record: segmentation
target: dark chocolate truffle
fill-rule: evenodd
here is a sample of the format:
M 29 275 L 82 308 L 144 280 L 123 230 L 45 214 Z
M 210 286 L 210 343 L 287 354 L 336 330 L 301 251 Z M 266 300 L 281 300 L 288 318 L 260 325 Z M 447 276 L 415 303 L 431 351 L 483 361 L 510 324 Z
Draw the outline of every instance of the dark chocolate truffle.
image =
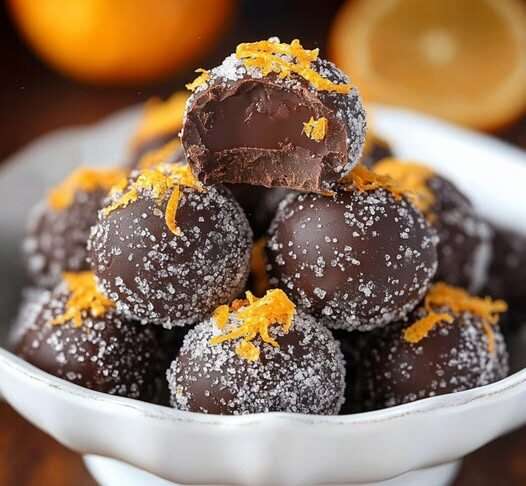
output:
M 227 189 L 222 186 L 201 187 L 186 165 L 163 165 L 153 169 L 145 170 L 133 176 L 123 193 L 113 195 L 112 203 L 100 212 L 98 223 L 94 226 L 89 242 L 90 258 L 101 290 L 116 303 L 118 310 L 126 316 L 143 322 L 161 324 L 167 327 L 192 324 L 204 319 L 219 305 L 236 297 L 244 288 L 248 274 L 252 234 L 244 213 Z
M 50 291 L 39 287 L 30 287 L 22 290 L 21 299 L 16 316 L 12 322 L 9 330 L 8 339 L 8 345 L 10 349 L 15 349 L 21 338 L 29 327 L 34 323 L 35 319 L 43 304 L 49 300 Z
M 294 312 L 294 306 L 281 290 L 273 290 L 260 300 L 251 298 L 251 303 L 246 303 L 230 314 L 226 305 L 226 313 L 218 320 L 214 318 L 198 325 L 186 335 L 182 349 L 167 374 L 174 407 L 182 410 L 218 414 L 242 414 L 268 412 L 274 411 L 331 415 L 338 413 L 343 402 L 345 382 L 345 371 L 344 360 L 338 344 L 329 331 L 309 316 Z
M 280 203 L 291 191 L 284 188 L 268 188 L 261 186 L 255 186 L 247 184 L 228 184 L 227 186 L 231 191 L 235 198 L 243 209 L 251 226 L 255 239 L 263 236 L 267 231 Z
M 357 90 L 350 85 L 348 77 L 329 62 L 318 58 L 318 50 L 307 51 L 296 41 L 286 45 L 272 40 L 238 45 L 235 53 L 225 59 L 223 63 L 209 72 L 205 71 L 188 87 L 194 91 L 187 104 L 182 133 L 182 141 L 188 161 L 195 175 L 204 183 L 246 183 L 268 187 L 280 186 L 299 190 L 325 193 L 332 191 L 337 183 L 359 160 L 364 142 L 366 121 L 363 107 Z
M 443 284 L 436 284 L 426 298 L 426 305 L 414 312 L 408 323 L 389 326 L 374 333 L 361 356 L 361 380 L 365 385 L 365 399 L 367 408 L 384 408 L 438 395 L 461 391 L 488 384 L 504 378 L 508 372 L 508 356 L 504 340 L 498 325 L 498 313 L 505 310 L 504 303 L 470 297 L 462 290 L 449 288 Z
M 102 206 L 109 190 L 113 185 L 126 180 L 126 173 L 118 169 L 91 169 L 81 168 L 72 173 L 65 181 L 51 191 L 47 199 L 36 206 L 30 217 L 27 236 L 23 246 L 30 279 L 35 285 L 52 289 L 60 280 L 63 272 L 82 271 L 88 269 L 86 245 L 91 226 L 97 221 L 97 212 Z
M 89 271 L 75 274 L 65 274 L 65 280 L 48 297 L 27 327 L 16 348 L 17 354 L 33 365 L 55 376 L 96 391 L 149 401 L 154 399 L 158 388 L 157 380 L 159 375 L 159 346 L 151 328 L 127 322 L 115 314 L 112 303 L 96 291 L 95 278 Z
M 405 198 L 393 194 L 386 189 L 363 190 L 350 186 L 330 197 L 314 194 L 300 194 L 289 197 L 283 202 L 271 226 L 267 252 L 272 285 L 282 287 L 304 311 L 313 315 L 330 328 L 367 331 L 403 318 L 414 309 L 427 290 L 435 273 L 437 264 L 436 247 L 436 234 L 421 214 Z
M 387 159 L 374 166 L 375 172 L 392 177 L 401 186 L 413 194 L 412 201 L 425 215 L 428 220 L 436 229 L 440 240 L 437 250 L 439 263 L 435 279 L 468 289 L 472 293 L 478 293 L 486 283 L 491 254 L 492 231 L 488 224 L 477 214 L 468 198 L 449 180 L 437 174 L 424 165 L 392 159 Z
M 493 250 L 485 292 L 492 296 L 503 298 L 511 303 L 524 305 L 526 298 L 526 279 L 523 272 L 526 268 L 526 236 L 513 231 L 496 227 L 494 229 Z
M 180 145 L 179 134 L 182 126 L 185 104 L 188 98 L 188 92 L 177 92 L 165 101 L 154 99 L 149 100 L 146 104 L 144 112 L 137 129 L 131 140 L 128 161 L 128 165 L 131 169 L 144 168 L 140 166 L 140 162 L 144 160 L 144 156 L 163 147 L 169 146 L 173 150 L 177 149 Z
M 371 169 L 375 164 L 383 159 L 393 157 L 393 152 L 388 142 L 378 136 L 369 129 L 366 142 L 365 142 L 360 163 Z

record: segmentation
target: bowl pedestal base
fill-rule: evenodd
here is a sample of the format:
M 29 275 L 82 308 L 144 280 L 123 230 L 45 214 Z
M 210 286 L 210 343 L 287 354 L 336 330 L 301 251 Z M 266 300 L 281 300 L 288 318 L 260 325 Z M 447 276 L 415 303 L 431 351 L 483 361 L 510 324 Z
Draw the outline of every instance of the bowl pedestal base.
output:
M 119 486 L 124 484 L 128 486 L 183 486 L 168 481 L 122 462 L 94 455 L 88 455 L 83 457 L 87 468 L 100 486 Z M 457 461 L 433 467 L 412 471 L 395 478 L 385 481 L 370 483 L 348 483 L 339 486 L 447 486 L 452 483 L 458 471 L 461 461 Z

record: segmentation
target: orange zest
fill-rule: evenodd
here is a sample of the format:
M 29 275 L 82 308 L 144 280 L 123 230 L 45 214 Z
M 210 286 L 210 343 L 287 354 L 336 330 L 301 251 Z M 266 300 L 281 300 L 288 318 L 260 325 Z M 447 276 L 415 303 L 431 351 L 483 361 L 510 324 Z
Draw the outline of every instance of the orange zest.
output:
M 113 186 L 121 184 L 126 181 L 127 173 L 121 169 L 102 169 L 80 168 L 73 172 L 60 184 L 51 190 L 48 196 L 48 202 L 51 208 L 57 211 L 67 209 L 73 203 L 76 192 L 81 191 L 88 192 L 92 192 L 99 189 L 109 191 Z
M 319 49 L 309 50 L 304 49 L 298 39 L 294 39 L 290 44 L 277 42 L 270 40 L 239 44 L 236 49 L 236 57 L 241 60 L 247 68 L 254 68 L 260 70 L 264 77 L 273 72 L 283 79 L 289 76 L 293 73 L 298 75 L 307 81 L 316 89 L 320 91 L 328 91 L 343 94 L 349 93 L 353 87 L 349 84 L 337 84 L 324 77 L 312 68 L 312 62 L 318 59 Z
M 100 292 L 97 288 L 95 276 L 92 272 L 87 271 L 76 273 L 64 273 L 63 277 L 69 289 L 70 295 L 66 303 L 66 308 L 64 313 L 53 320 L 51 325 L 62 325 L 71 321 L 75 328 L 82 326 L 84 319 L 90 316 L 94 318 L 100 317 L 104 315 L 110 310 L 114 308 L 114 303 Z
M 210 78 L 209 71 L 208 71 L 204 69 L 200 68 L 195 71 L 196 73 L 200 73 L 198 77 L 194 79 L 195 80 L 190 83 L 186 84 L 185 87 L 189 90 L 193 92 L 199 87 L 207 82 Z
M 282 327 L 284 333 L 288 333 L 292 325 L 295 314 L 295 305 L 281 289 L 268 290 L 263 298 L 256 298 L 251 292 L 246 291 L 246 301 L 233 301 L 237 304 L 235 309 L 224 305 L 217 308 L 213 315 L 213 319 L 218 329 L 224 330 L 231 317 L 235 325 L 224 334 L 215 336 L 210 339 L 210 345 L 217 345 L 229 341 L 241 339 L 236 346 L 235 351 L 238 356 L 249 361 L 258 361 L 260 356 L 260 350 L 253 342 L 258 336 L 263 342 L 279 348 L 278 342 L 270 336 L 270 327 L 275 324 Z
M 405 195 L 402 189 L 398 185 L 394 179 L 386 175 L 382 175 L 370 170 L 362 164 L 358 164 L 353 170 L 342 179 L 342 182 L 344 189 L 355 189 L 361 192 L 367 192 L 379 189 L 384 189 L 390 192 L 397 200 L 403 195 Z
M 433 170 L 426 166 L 421 164 L 411 162 L 407 162 L 392 158 L 387 158 L 377 163 L 374 167 L 374 172 L 378 174 L 391 177 L 397 184 L 400 189 L 414 205 L 418 209 L 428 218 L 432 216 L 430 212 L 432 206 L 435 202 L 435 195 L 427 183 L 434 175 Z
M 322 141 L 326 136 L 328 128 L 328 121 L 326 117 L 321 117 L 318 119 L 314 119 L 312 116 L 308 121 L 303 123 L 303 133 L 309 138 L 317 142 Z
M 501 313 L 505 312 L 509 306 L 501 299 L 494 300 L 489 297 L 481 298 L 473 296 L 461 288 L 450 286 L 442 282 L 437 282 L 429 291 L 424 300 L 424 307 L 429 314 L 404 330 L 404 339 L 409 342 L 416 343 L 425 338 L 434 327 L 441 322 L 453 323 L 453 316 L 467 312 L 480 318 L 482 322 L 483 329 L 488 341 L 488 350 L 493 353 L 495 349 L 495 338 L 492 326 L 498 324 Z M 435 311 L 436 308 L 447 308 L 453 315 Z
M 163 164 L 150 169 L 145 169 L 141 171 L 139 177 L 128 185 L 127 190 L 121 194 L 116 201 L 102 210 L 102 214 L 106 217 L 113 212 L 126 207 L 137 200 L 143 191 L 149 191 L 159 206 L 163 202 L 170 192 L 165 211 L 165 221 L 167 226 L 172 233 L 176 235 L 180 235 L 180 230 L 177 226 L 176 221 L 176 214 L 181 193 L 180 186 L 187 187 L 201 191 L 203 190 L 202 186 L 193 175 L 188 165 L 167 164 Z
M 175 138 L 161 147 L 157 149 L 148 152 L 139 160 L 138 165 L 138 169 L 149 169 L 154 167 L 160 164 L 168 162 L 169 160 L 174 154 L 181 144 L 179 138 Z

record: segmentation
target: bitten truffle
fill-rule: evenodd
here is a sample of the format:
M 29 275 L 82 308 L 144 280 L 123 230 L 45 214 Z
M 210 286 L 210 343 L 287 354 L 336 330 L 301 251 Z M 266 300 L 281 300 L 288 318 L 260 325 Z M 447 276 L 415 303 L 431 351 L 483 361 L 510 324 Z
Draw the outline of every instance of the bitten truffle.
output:
M 395 325 L 376 331 L 361 354 L 361 380 L 365 387 L 366 408 L 384 408 L 447 393 L 458 392 L 491 383 L 504 378 L 508 372 L 508 356 L 504 340 L 498 325 L 499 314 L 507 309 L 504 302 L 472 297 L 462 290 L 438 283 L 430 291 L 426 297 L 424 306 L 415 311 L 408 323 Z
M 419 211 L 404 197 L 380 186 L 376 176 L 363 167 L 352 172 L 353 182 L 330 197 L 314 194 L 299 194 L 286 198 L 271 226 L 267 252 L 271 285 L 283 288 L 304 311 L 314 316 L 327 326 L 338 329 L 367 331 L 404 318 L 414 309 L 429 287 L 437 267 L 436 234 Z
M 115 193 L 110 204 L 99 213 L 98 223 L 94 226 L 89 242 L 90 258 L 100 289 L 115 302 L 119 311 L 127 317 L 146 323 L 162 324 L 166 327 L 192 324 L 204 319 L 219 305 L 236 297 L 244 288 L 248 274 L 252 239 L 252 233 L 245 215 L 228 190 L 222 186 L 203 187 L 194 179 L 187 165 L 161 165 L 134 175 L 121 193 Z
M 440 240 L 437 250 L 439 263 L 435 279 L 468 289 L 472 293 L 478 293 L 486 283 L 492 251 L 492 231 L 488 224 L 477 214 L 468 198 L 451 182 L 424 165 L 392 159 L 387 159 L 374 166 L 374 172 L 392 177 L 399 185 L 412 195 L 411 200 L 424 214 L 428 220 L 436 229 Z
M 27 326 L 16 347 L 16 353 L 31 364 L 55 376 L 96 391 L 132 398 L 150 401 L 156 398 L 160 368 L 159 347 L 152 329 L 127 322 L 116 314 L 112 303 L 97 291 L 94 276 L 89 272 L 65 274 L 65 279 L 53 292 L 49 293 L 31 322 Z
M 260 300 L 247 293 L 248 301 L 235 301 L 232 306 L 220 306 L 212 319 L 198 325 L 186 335 L 182 349 L 167 374 L 173 406 L 179 409 L 212 414 L 243 414 L 275 411 L 332 415 L 338 413 L 344 400 L 345 376 L 345 364 L 339 345 L 326 328 L 320 325 L 310 316 L 295 312 L 294 305 L 281 290 L 271 290 Z
M 33 284 L 52 289 L 60 280 L 63 272 L 83 271 L 89 269 L 86 246 L 91 226 L 96 223 L 98 210 L 104 205 L 104 201 L 111 187 L 126 180 L 126 172 L 118 169 L 94 169 L 82 168 L 75 171 L 59 185 L 50 192 L 46 200 L 37 205 L 30 216 L 27 235 L 23 247 L 29 276 Z
M 297 40 L 288 45 L 273 38 L 268 41 L 240 44 L 235 53 L 225 59 L 221 65 L 209 71 L 202 70 L 201 75 L 187 87 L 194 91 L 188 101 L 182 131 L 182 141 L 188 161 L 195 175 L 204 183 L 246 183 L 268 187 L 287 187 L 291 189 L 323 193 L 332 191 L 337 183 L 359 160 L 364 142 L 366 122 L 364 110 L 357 90 L 351 86 L 349 78 L 331 63 L 318 57 L 318 50 L 305 50 Z

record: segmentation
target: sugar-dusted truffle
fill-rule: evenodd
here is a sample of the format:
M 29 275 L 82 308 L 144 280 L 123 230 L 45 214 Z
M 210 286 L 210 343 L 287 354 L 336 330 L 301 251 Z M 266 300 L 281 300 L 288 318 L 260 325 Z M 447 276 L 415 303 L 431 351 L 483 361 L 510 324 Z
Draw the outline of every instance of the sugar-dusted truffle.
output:
M 473 297 L 463 290 L 438 283 L 432 287 L 425 299 L 424 305 L 415 311 L 407 323 L 390 326 L 375 332 L 360 356 L 360 379 L 364 386 L 364 399 L 368 408 L 379 408 L 388 407 L 447 393 L 458 392 L 491 383 L 505 377 L 508 372 L 508 355 L 503 337 L 498 325 L 499 314 L 506 310 L 505 302 Z
M 53 288 L 60 280 L 63 272 L 83 271 L 89 269 L 86 246 L 91 226 L 96 222 L 98 210 L 104 205 L 104 201 L 111 187 L 126 180 L 126 172 L 119 169 L 101 169 L 81 168 L 76 170 L 61 183 L 51 190 L 46 198 L 36 206 L 30 215 L 27 234 L 23 246 L 28 274 L 33 284 L 42 287 Z
M 188 101 L 182 131 L 182 141 L 188 161 L 197 177 L 204 183 L 246 183 L 268 187 L 281 187 L 314 192 L 331 192 L 336 184 L 359 160 L 364 142 L 366 123 L 365 114 L 358 91 L 350 83 L 350 79 L 331 63 L 318 57 L 318 50 L 305 50 L 296 39 L 290 45 L 275 39 L 238 45 L 235 53 L 226 58 L 221 65 L 209 71 L 202 70 L 201 75 L 189 87 L 194 92 Z
M 274 411 L 333 415 L 339 412 L 344 399 L 345 377 L 345 364 L 339 345 L 328 330 L 308 315 L 295 311 L 295 307 L 283 291 L 274 288 L 259 300 L 247 292 L 247 301 L 234 301 L 231 307 L 224 305 L 217 309 L 213 318 L 198 325 L 187 334 L 180 352 L 167 374 L 173 406 L 179 409 L 212 414 L 242 414 Z
M 236 297 L 244 288 L 248 274 L 252 239 L 252 233 L 245 215 L 228 190 L 222 186 L 205 187 L 195 180 L 187 165 L 174 165 L 166 164 L 134 174 L 121 193 L 114 193 L 112 200 L 100 213 L 89 240 L 89 248 L 93 271 L 97 276 L 100 289 L 115 302 L 119 311 L 126 316 L 147 323 L 161 324 L 167 327 L 192 324 L 204 319 L 219 305 Z
M 55 376 L 96 391 L 148 401 L 155 400 L 159 385 L 160 363 L 159 345 L 151 328 L 128 322 L 116 314 L 113 303 L 97 291 L 94 277 L 91 272 L 66 273 L 63 282 L 52 292 L 46 294 L 31 322 L 26 324 L 25 329 L 16 346 L 16 353 L 30 363 Z
M 391 177 L 411 194 L 411 200 L 424 214 L 428 220 L 436 229 L 440 240 L 437 250 L 439 262 L 436 279 L 465 288 L 474 293 L 479 292 L 486 283 L 492 251 L 492 231 L 488 224 L 477 214 L 468 198 L 449 180 L 439 175 L 430 168 L 422 164 L 394 159 L 387 159 L 376 164 L 373 171 Z
M 404 196 L 390 191 L 387 182 L 361 166 L 353 171 L 350 183 L 331 197 L 314 194 L 299 194 L 288 197 L 282 204 L 271 226 L 267 252 L 272 285 L 277 285 L 286 290 L 294 301 L 306 312 L 311 314 L 331 328 L 367 331 L 403 318 L 414 309 L 429 287 L 437 267 L 436 234 L 419 211 Z

